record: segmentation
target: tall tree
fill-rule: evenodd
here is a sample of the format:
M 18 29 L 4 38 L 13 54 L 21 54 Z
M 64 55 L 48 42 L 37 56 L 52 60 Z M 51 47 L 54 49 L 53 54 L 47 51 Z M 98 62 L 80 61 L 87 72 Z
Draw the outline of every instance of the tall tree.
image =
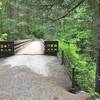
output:
M 96 74 L 96 92 L 99 92 L 100 94 L 100 0 L 97 0 L 96 5 L 96 19 L 95 23 L 96 27 L 95 25 L 96 29 L 96 43 L 97 57 L 97 61 Z

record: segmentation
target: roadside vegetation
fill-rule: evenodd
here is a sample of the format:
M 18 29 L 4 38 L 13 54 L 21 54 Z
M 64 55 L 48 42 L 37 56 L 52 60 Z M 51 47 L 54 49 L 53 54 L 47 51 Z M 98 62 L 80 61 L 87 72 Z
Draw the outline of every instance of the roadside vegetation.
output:
M 65 53 L 69 58 L 70 60 L 74 65 L 75 69 L 75 71 L 76 89 L 81 90 L 88 92 L 89 92 L 93 99 L 94 100 L 98 97 L 100 97 L 100 95 L 96 93 L 95 92 L 95 86 L 96 66 L 96 56 L 95 58 L 96 53 L 95 48 L 96 48 L 94 35 L 95 31 L 93 24 L 95 11 L 92 7 L 95 7 L 95 2 L 93 5 L 93 1 L 89 2 L 85 2 L 83 3 L 68 15 L 61 18 L 62 14 L 66 12 L 65 8 L 59 9 L 54 6 L 51 6 L 54 8 L 49 8 L 51 7 L 50 5 L 47 9 L 46 6 L 41 5 L 37 2 L 35 6 L 34 4 L 34 9 L 32 9 L 33 5 L 32 7 L 30 0 L 25 0 L 25 2 L 23 2 L 23 5 L 19 4 L 19 7 L 18 4 L 19 2 L 16 2 L 16 6 L 15 3 L 16 0 L 11 0 L 11 2 L 7 2 L 10 0 L 4 0 L 0 1 L 0 40 L 10 40 L 23 39 L 27 39 L 35 37 L 42 39 L 49 40 L 58 40 L 60 44 L 60 47 Z M 54 11 L 50 12 L 50 9 L 55 9 Z M 49 16 L 55 19 L 51 19 L 47 17 Z M 19 12 L 16 12 L 16 7 Z M 58 3 L 56 7 L 59 7 Z M 36 5 L 39 5 L 37 9 Z M 20 0 L 20 3 L 22 1 L 24 0 Z M 11 10 L 13 8 L 14 12 Z M 70 1 L 68 0 L 69 5 Z M 76 0 L 77 2 L 80 0 Z

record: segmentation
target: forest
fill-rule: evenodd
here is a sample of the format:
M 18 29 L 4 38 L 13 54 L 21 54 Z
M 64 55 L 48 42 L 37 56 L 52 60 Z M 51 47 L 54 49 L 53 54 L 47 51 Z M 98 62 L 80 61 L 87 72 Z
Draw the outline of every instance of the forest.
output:
M 66 55 L 73 64 L 75 69 L 75 85 L 77 90 L 80 90 L 88 92 L 94 100 L 98 97 L 100 97 L 100 93 L 99 95 L 95 90 L 96 70 L 97 57 L 96 56 L 97 50 L 100 49 L 100 28 L 99 30 L 100 24 L 100 0 L 0 0 L 0 40 L 16 40 L 27 39 L 31 39 L 34 37 L 45 40 L 58 40 L 60 44 L 60 49 L 64 50 L 65 55 Z M 100 76 L 98 76 L 98 77 L 100 82 Z M 99 70 L 100 73 L 100 67 L 98 70 Z

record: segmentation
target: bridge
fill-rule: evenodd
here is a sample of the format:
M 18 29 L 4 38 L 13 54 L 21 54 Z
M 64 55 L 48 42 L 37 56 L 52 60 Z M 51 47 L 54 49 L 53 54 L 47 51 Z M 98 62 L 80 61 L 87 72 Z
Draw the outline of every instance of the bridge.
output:
M 64 67 L 65 63 L 64 61 L 65 57 L 64 56 L 64 52 L 59 52 L 59 42 L 57 41 L 51 41 L 33 40 L 35 39 L 32 40 L 28 39 L 30 40 L 11 41 L 1 41 L 0 44 L 0 100 L 8 99 L 11 100 L 86 100 L 87 96 L 88 97 L 86 93 L 78 93 L 74 94 L 68 91 L 68 90 L 74 86 L 72 74 L 69 75 L 69 73 L 65 71 Z

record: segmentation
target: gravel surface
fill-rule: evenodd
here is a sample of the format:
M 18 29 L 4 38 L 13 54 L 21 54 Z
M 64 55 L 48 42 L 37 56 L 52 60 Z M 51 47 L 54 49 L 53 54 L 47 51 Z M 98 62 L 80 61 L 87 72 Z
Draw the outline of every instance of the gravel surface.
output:
M 37 55 L 14 55 L 16 56 L 9 57 L 5 59 L 0 59 L 0 100 L 86 100 L 87 96 L 87 94 L 85 93 L 72 94 L 67 91 L 68 88 L 71 87 L 71 82 L 67 74 L 65 74 L 64 67 L 65 66 L 60 65 L 60 63 L 56 56 Z M 27 52 L 28 54 L 28 50 L 24 49 L 23 51 L 26 50 Z M 32 53 L 31 51 L 30 53 Z

